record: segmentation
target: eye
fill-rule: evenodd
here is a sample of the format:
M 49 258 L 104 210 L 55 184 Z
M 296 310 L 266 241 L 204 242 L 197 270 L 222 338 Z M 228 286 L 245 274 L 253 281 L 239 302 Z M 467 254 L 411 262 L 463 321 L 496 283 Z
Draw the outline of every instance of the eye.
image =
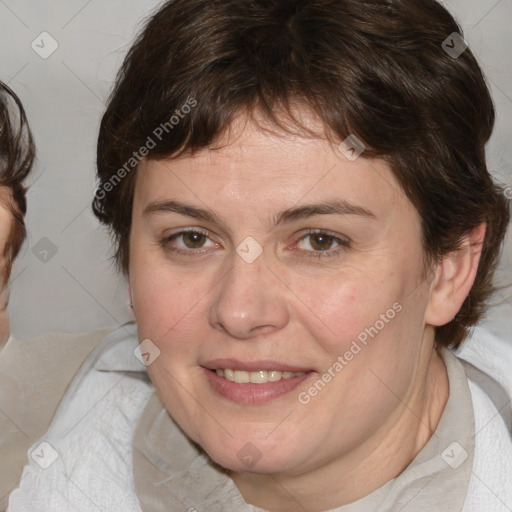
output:
M 300 238 L 296 244 L 301 252 L 311 254 L 303 254 L 300 256 L 325 257 L 336 256 L 347 249 L 349 246 L 349 241 L 340 237 L 325 231 L 319 230 L 309 230 L 306 235 Z
M 207 247 L 216 247 L 219 245 L 210 240 L 208 233 L 197 228 L 192 228 L 175 233 L 163 239 L 161 243 L 165 250 L 178 254 L 188 254 L 186 255 L 202 254 L 206 251 L 199 251 Z M 209 245 L 206 244 L 210 241 Z

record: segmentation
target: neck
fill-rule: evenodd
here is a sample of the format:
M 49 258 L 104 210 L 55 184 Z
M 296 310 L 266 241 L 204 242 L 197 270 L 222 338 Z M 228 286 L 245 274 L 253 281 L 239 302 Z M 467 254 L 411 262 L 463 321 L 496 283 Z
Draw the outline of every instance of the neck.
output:
M 416 374 L 416 384 L 407 397 L 401 400 L 401 405 L 382 427 L 369 439 L 344 456 L 342 460 L 337 459 L 306 473 L 297 475 L 237 473 L 231 475 L 246 502 L 272 512 L 292 512 L 303 510 L 318 512 L 328 510 L 351 503 L 366 496 L 399 475 L 408 466 L 429 440 L 436 429 L 449 396 L 449 385 L 445 366 L 437 351 L 430 351 L 423 356 L 429 360 L 424 374 Z

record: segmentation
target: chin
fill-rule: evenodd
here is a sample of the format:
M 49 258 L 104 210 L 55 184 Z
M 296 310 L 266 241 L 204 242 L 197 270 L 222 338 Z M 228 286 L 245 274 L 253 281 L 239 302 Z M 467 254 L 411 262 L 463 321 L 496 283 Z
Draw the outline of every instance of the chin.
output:
M 296 471 L 297 463 L 297 449 L 291 449 L 287 451 L 285 446 L 279 446 L 279 447 L 266 445 L 262 446 L 262 443 L 248 441 L 246 437 L 238 443 L 234 438 L 231 442 L 223 444 L 218 442 L 207 443 L 203 443 L 202 447 L 214 462 L 220 466 L 228 470 L 239 473 L 249 472 L 253 473 L 272 474 L 292 473 Z

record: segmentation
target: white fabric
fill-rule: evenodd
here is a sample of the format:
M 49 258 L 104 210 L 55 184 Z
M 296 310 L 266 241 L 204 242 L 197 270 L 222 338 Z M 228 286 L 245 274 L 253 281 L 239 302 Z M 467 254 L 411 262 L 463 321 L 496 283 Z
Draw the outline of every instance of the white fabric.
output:
M 496 408 L 485 393 L 475 384 L 470 381 L 470 388 L 472 393 L 475 410 L 475 429 L 477 433 L 475 440 L 475 459 L 465 504 L 463 512 L 512 512 L 512 445 L 510 436 Z
M 510 414 L 505 412 L 511 408 L 512 394 L 512 341 L 500 340 L 482 328 L 476 328 L 473 334 L 466 342 L 458 353 L 458 357 L 470 363 L 492 377 L 502 386 L 506 393 L 506 397 L 496 396 L 495 400 L 500 401 L 497 407 L 483 390 L 484 379 L 478 382 L 476 375 L 474 381 L 470 379 L 469 384 L 473 400 L 475 420 L 475 459 L 463 512 L 512 512 L 512 423 L 505 424 L 502 414 L 510 421 Z
M 145 371 L 132 353 L 137 344 L 135 331 L 127 333 L 121 329 L 105 338 L 80 371 L 65 397 L 47 434 L 30 449 L 29 453 L 46 440 L 60 455 L 48 469 L 43 469 L 31 458 L 24 470 L 20 486 L 10 497 L 8 512 L 142 512 L 134 489 L 132 459 L 132 440 L 137 421 L 153 389 Z M 469 381 L 474 405 L 476 444 L 472 478 L 463 512 L 512 512 L 512 445 L 507 427 L 494 403 L 482 389 L 482 382 Z M 476 329 L 472 338 L 459 355 L 485 369 L 492 368 L 493 374 L 509 392 L 510 401 L 512 358 L 512 345 L 501 342 L 481 329 Z
M 131 449 L 134 430 L 143 408 L 154 389 L 141 371 L 142 364 L 135 358 L 132 351 L 138 344 L 133 331 L 128 333 L 120 329 L 105 338 L 84 364 L 66 394 L 46 435 L 29 449 L 29 463 L 24 469 L 20 485 L 10 496 L 8 512 L 142 512 L 134 488 Z M 41 468 L 30 455 L 43 441 L 48 442 L 59 454 L 57 460 L 47 469 Z M 100 371 L 106 361 L 112 362 L 111 369 L 118 366 L 120 371 Z M 47 456 L 52 454 L 47 447 Z

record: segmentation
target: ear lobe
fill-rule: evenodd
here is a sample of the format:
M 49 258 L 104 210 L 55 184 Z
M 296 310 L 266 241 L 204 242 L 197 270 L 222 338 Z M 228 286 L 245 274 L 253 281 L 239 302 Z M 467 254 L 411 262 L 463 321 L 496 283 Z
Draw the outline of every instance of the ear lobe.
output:
M 463 303 L 470 291 L 476 276 L 486 231 L 486 224 L 483 223 L 471 231 L 463 240 L 460 249 L 446 255 L 436 268 L 435 277 L 431 283 L 430 296 L 425 315 L 425 324 L 433 326 L 441 326 L 450 322 L 459 311 Z

